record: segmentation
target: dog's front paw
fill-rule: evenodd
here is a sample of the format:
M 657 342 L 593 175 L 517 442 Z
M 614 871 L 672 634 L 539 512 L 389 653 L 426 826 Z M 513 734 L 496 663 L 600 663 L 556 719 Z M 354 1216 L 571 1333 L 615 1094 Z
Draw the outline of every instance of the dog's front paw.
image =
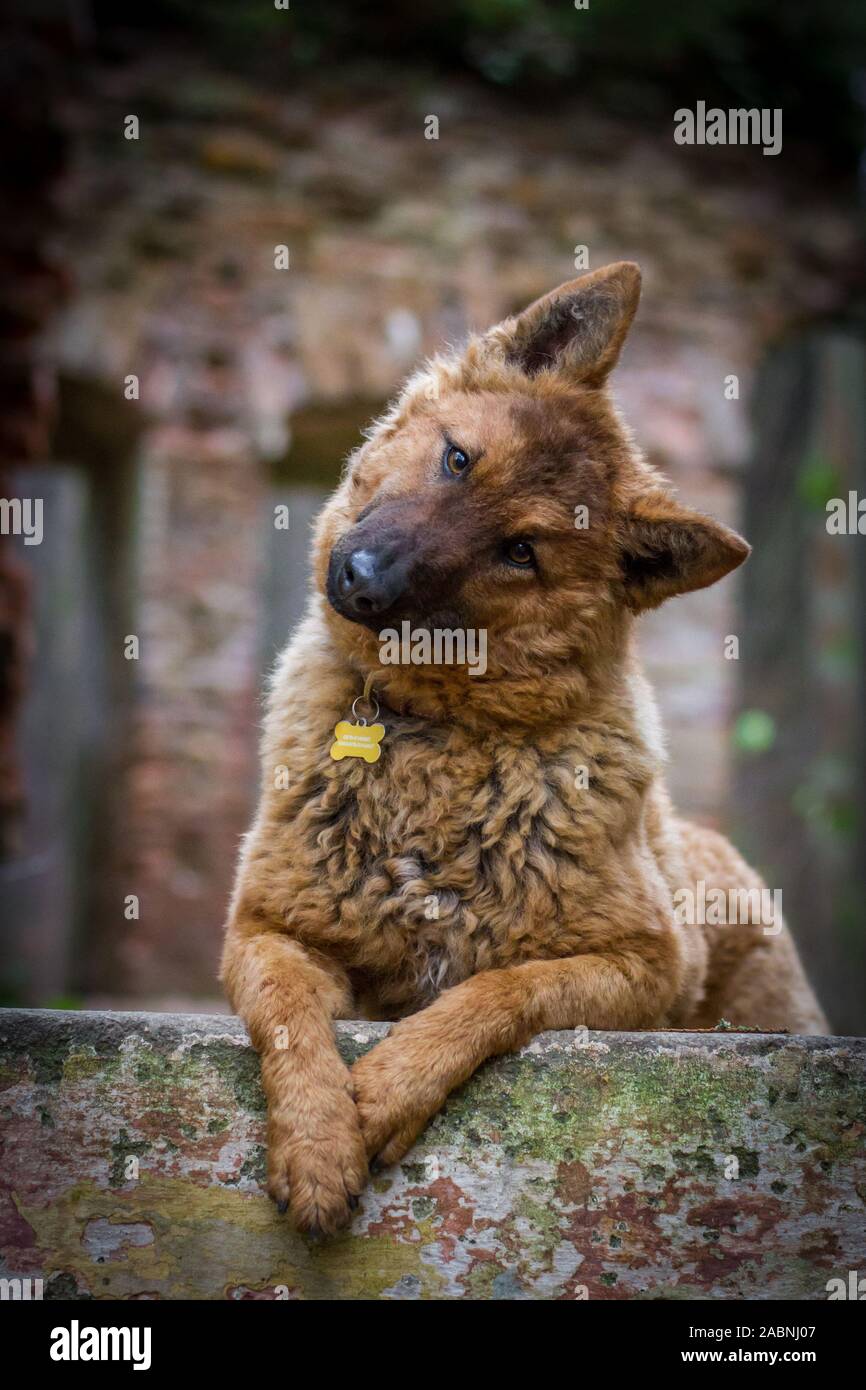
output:
M 282 1213 L 287 1210 L 298 1230 L 313 1235 L 332 1235 L 348 1224 L 367 1177 L 365 1144 L 351 1098 L 346 1096 L 348 1111 L 336 1123 L 332 1115 L 327 1124 L 311 1126 L 308 1117 L 302 1117 L 297 1125 L 272 1114 L 268 1120 L 268 1192 Z
M 358 1116 L 368 1158 L 378 1167 L 397 1163 L 408 1151 L 427 1122 L 443 1103 L 445 1096 L 433 1091 L 407 1064 L 405 1057 L 390 1039 L 386 1039 L 358 1060 L 351 1069 Z

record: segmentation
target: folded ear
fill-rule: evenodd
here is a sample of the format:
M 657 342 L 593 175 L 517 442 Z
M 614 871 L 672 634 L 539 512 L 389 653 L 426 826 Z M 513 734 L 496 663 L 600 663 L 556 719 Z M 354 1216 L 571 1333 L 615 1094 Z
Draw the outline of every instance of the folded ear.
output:
M 544 370 L 563 372 L 580 384 L 596 387 L 601 386 L 616 363 L 638 304 L 641 279 L 639 267 L 632 262 L 619 262 L 564 284 L 536 301 L 516 317 L 506 320 L 487 335 L 509 361 L 517 363 L 527 374 L 533 376 Z
M 665 493 L 643 498 L 625 515 L 620 534 L 620 559 L 627 604 L 636 611 L 654 608 L 669 597 L 709 586 L 739 566 L 750 555 L 751 547 L 737 533 L 711 518 L 681 506 Z

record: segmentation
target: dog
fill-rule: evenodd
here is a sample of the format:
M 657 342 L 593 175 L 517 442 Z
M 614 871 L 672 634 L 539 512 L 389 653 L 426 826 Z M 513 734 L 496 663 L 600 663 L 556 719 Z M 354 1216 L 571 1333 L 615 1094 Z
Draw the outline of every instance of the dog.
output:
M 666 599 L 711 585 L 743 563 L 750 548 L 736 532 L 682 505 L 633 444 L 606 388 L 640 299 L 640 269 L 623 261 L 564 284 L 521 312 L 419 369 L 347 462 L 344 478 L 317 521 L 310 607 L 272 674 L 262 744 L 263 788 L 255 821 L 243 844 L 225 941 L 221 978 L 259 1053 L 268 1108 L 268 1192 L 303 1232 L 333 1233 L 349 1220 L 372 1163 L 397 1163 L 451 1092 L 489 1057 L 519 1048 L 541 1030 L 707 1028 L 719 1022 L 806 1034 L 829 1031 L 786 927 L 751 920 L 718 926 L 684 920 L 677 902 L 699 884 L 726 895 L 760 895 L 762 881 L 721 835 L 677 819 L 666 792 L 660 720 L 635 652 L 635 619 Z M 485 669 L 454 663 L 381 661 L 381 633 L 485 632 Z M 335 1046 L 333 1019 L 358 1016 L 396 1022 L 386 1037 L 347 1069 Z

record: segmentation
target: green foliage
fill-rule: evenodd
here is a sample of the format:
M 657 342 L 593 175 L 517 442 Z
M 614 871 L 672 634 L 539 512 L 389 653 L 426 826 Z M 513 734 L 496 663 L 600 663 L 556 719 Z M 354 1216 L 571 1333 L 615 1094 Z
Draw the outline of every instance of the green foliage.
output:
M 858 830 L 859 819 L 851 785 L 851 768 L 842 758 L 826 755 L 812 760 L 805 770 L 803 779 L 792 794 L 792 809 L 825 839 L 838 841 L 851 840 Z
M 821 456 L 812 456 L 806 459 L 798 474 L 796 481 L 797 496 L 807 509 L 825 513 L 827 501 L 831 498 L 843 495 L 843 487 L 838 471 Z
M 742 753 L 757 754 L 765 752 L 772 748 L 776 740 L 777 733 L 775 721 L 769 713 L 756 709 L 742 711 L 736 722 L 733 732 L 733 742 L 736 749 Z
M 409 6 L 402 0 L 334 0 L 320 7 L 295 0 L 289 10 L 276 10 L 270 0 L 241 5 L 235 0 L 152 0 L 133 22 L 127 10 L 95 0 L 96 28 L 101 33 L 116 26 L 177 29 L 196 39 L 206 56 L 223 57 L 235 67 L 268 64 L 285 80 L 292 69 L 314 68 L 327 76 L 328 64 L 412 64 L 447 75 L 464 70 L 526 98 L 538 90 L 584 95 L 629 114 L 667 112 L 672 103 L 783 107 L 785 136 L 797 134 L 823 144 L 834 155 L 854 161 L 862 134 L 862 113 L 855 96 L 866 54 L 866 6 L 859 0 L 838 0 L 824 6 L 805 0 L 704 0 L 698 8 L 673 0 L 589 0 L 588 9 L 576 9 L 573 0 L 416 0 Z

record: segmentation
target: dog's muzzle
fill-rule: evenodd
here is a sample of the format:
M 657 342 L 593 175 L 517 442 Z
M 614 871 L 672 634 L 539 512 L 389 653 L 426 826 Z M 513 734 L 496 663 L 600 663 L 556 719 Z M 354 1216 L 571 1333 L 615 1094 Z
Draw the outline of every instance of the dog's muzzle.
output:
M 345 548 L 338 542 L 330 557 L 327 581 L 327 597 L 334 609 L 344 618 L 378 629 L 382 615 L 395 606 L 405 592 L 409 565 L 393 546 L 375 546 L 365 545 L 359 548 Z

